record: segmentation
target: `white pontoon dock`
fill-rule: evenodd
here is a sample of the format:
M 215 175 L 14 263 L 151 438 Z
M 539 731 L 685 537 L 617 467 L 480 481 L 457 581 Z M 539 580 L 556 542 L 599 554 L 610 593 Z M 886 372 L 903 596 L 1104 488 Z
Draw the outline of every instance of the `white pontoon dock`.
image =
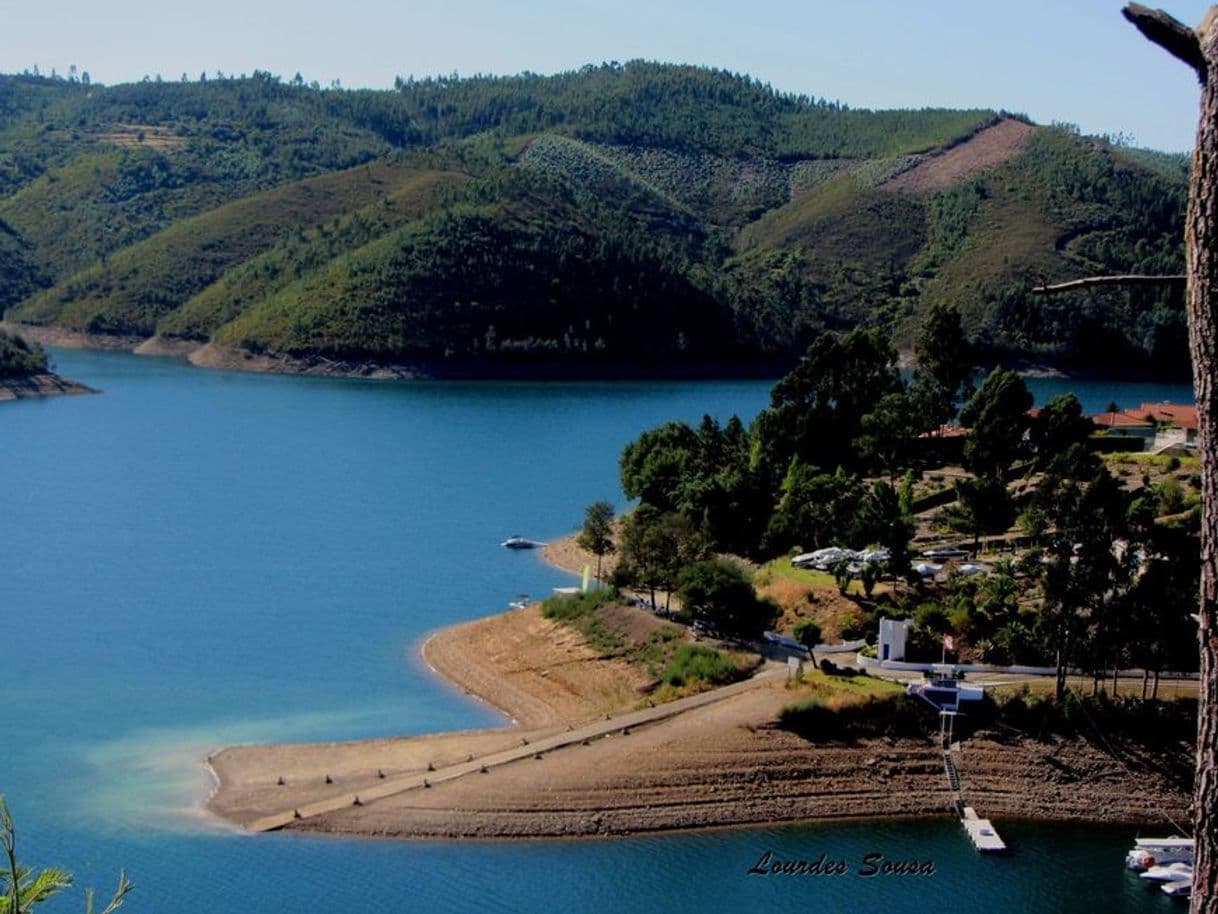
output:
M 980 819 L 972 807 L 966 806 L 963 809 L 962 823 L 970 839 L 979 852 L 986 853 L 1002 853 L 1006 851 L 1006 846 L 988 819 Z

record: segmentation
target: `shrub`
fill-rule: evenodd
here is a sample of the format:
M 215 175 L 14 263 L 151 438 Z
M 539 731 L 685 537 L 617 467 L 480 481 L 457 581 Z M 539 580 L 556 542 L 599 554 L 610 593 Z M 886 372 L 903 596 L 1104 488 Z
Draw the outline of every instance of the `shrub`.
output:
M 660 678 L 667 684 L 674 687 L 681 687 L 688 684 L 699 683 L 710 685 L 726 684 L 740 678 L 740 672 L 735 663 L 719 651 L 702 645 L 683 644 L 678 646 Z
M 683 569 L 678 578 L 678 590 L 685 615 L 706 623 L 725 634 L 749 639 L 759 637 L 777 615 L 777 609 L 772 603 L 758 599 L 752 585 L 737 565 L 718 559 L 713 559 L 693 563 Z
M 620 597 L 616 589 L 597 589 L 591 591 L 572 594 L 553 595 L 541 603 L 541 612 L 544 617 L 558 621 L 569 621 L 589 615 L 602 606 L 616 601 Z

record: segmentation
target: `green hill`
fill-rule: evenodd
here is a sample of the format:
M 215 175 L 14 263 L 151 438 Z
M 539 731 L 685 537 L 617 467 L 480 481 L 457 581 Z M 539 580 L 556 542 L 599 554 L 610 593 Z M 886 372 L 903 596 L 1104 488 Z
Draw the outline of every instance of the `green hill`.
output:
M 10 312 L 14 320 L 37 324 L 53 324 L 87 332 L 150 336 L 156 332 L 158 318 L 176 310 L 232 268 L 266 251 L 290 232 L 316 226 L 389 197 L 407 183 L 418 185 L 419 171 L 379 162 L 296 182 L 242 198 L 199 215 L 177 221 L 164 230 L 123 249 L 99 263 L 30 298 Z
M 960 306 L 970 334 L 997 358 L 1166 373 L 1186 364 L 1180 291 L 1167 287 L 1037 298 L 1027 291 L 1036 283 L 1098 272 L 1180 272 L 1187 163 L 1180 157 L 1122 147 L 991 111 L 864 111 L 821 99 L 779 93 L 747 77 L 703 68 L 635 62 L 558 74 L 399 81 L 392 92 L 327 90 L 269 76 L 101 86 L 27 76 L 0 76 L 0 305 L 10 320 L 127 337 L 159 336 L 310 362 L 421 365 L 438 372 L 587 372 L 631 364 L 652 372 L 765 369 L 793 361 L 819 329 L 878 324 L 905 337 L 931 302 Z

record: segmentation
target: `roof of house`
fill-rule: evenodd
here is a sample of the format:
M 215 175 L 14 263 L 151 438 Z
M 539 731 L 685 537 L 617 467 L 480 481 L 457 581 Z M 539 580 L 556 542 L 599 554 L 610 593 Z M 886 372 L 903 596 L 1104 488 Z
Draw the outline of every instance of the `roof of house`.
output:
M 958 425 L 941 425 L 935 430 L 928 432 L 924 432 L 919 435 L 920 438 L 929 439 L 954 438 L 962 437 L 968 434 L 969 429 Z
M 1132 410 L 1128 412 L 1148 417 L 1153 421 L 1160 423 L 1166 423 L 1178 428 L 1189 429 L 1194 429 L 1198 428 L 1197 411 L 1195 405 L 1187 404 L 1159 403 L 1143 403 L 1136 411 Z
M 1136 415 L 1125 412 L 1107 412 L 1090 416 L 1091 421 L 1096 425 L 1105 428 L 1152 428 L 1154 424 L 1153 420 L 1144 416 Z

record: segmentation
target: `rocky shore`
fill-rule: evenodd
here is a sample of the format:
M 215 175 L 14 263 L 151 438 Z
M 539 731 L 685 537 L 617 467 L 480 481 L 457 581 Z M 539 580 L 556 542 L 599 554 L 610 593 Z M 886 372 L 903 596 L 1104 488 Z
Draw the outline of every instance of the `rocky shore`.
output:
M 52 373 L 42 373 L 16 378 L 0 378 L 0 401 L 67 395 L 100 393 L 99 391 L 77 382 Z

